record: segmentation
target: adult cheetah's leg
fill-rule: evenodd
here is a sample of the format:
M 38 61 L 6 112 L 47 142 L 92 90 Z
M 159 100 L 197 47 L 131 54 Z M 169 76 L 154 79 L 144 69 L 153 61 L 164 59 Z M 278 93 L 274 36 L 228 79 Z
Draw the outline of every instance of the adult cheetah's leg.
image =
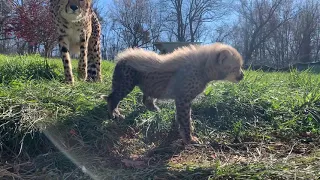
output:
M 72 70 L 71 60 L 69 50 L 69 42 L 66 36 L 59 36 L 59 47 L 63 64 L 64 68 L 65 82 L 69 84 L 74 84 L 74 80 Z
M 90 81 L 101 82 L 102 79 L 101 74 L 101 59 L 102 59 L 101 55 L 100 42 L 100 38 L 91 36 L 88 47 L 88 68 L 87 73 L 88 71 L 88 76 L 87 80 Z
M 106 99 L 108 104 L 108 108 L 109 116 L 112 118 L 120 119 L 124 119 L 124 116 L 121 115 L 118 109 L 119 102 L 131 92 L 134 88 L 136 84 L 135 78 L 135 73 L 133 69 L 129 68 L 128 68 L 124 65 L 116 65 L 113 76 L 112 85 L 112 91 Z
M 157 105 L 156 107 L 155 101 L 157 100 L 149 96 L 143 95 L 143 103 L 149 111 L 160 111 L 160 109 Z
M 88 50 L 88 42 L 87 38 L 83 32 L 80 36 L 80 53 L 78 65 L 78 74 L 80 79 L 86 80 L 87 78 L 87 68 Z
M 192 136 L 191 114 L 191 101 L 181 99 L 177 99 L 175 100 L 176 108 L 176 120 L 179 125 L 180 125 L 180 129 L 179 131 L 184 143 L 187 144 L 194 143 L 198 143 L 198 142 L 197 138 Z
M 89 40 L 88 49 L 88 81 L 96 81 L 101 82 L 102 79 L 101 74 L 101 59 L 102 61 L 101 53 L 101 49 L 100 45 L 101 45 L 100 41 L 101 29 L 100 24 L 97 17 L 94 15 L 92 18 L 92 33 Z

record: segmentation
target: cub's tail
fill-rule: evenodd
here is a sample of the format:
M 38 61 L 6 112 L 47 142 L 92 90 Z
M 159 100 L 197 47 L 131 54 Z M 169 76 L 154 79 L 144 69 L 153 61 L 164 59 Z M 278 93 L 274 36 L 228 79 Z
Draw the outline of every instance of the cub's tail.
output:
M 118 63 L 122 61 L 123 63 L 125 60 L 125 63 L 138 71 L 143 72 L 149 72 L 158 71 L 160 70 L 163 63 L 164 63 L 161 59 L 160 55 L 154 52 L 136 48 L 130 48 L 126 50 L 120 53 L 119 53 L 115 59 Z

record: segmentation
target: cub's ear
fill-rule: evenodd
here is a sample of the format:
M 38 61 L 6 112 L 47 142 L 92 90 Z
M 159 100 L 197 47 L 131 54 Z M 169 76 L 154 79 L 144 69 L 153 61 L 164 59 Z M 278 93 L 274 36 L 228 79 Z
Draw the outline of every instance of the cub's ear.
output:
M 217 58 L 217 63 L 220 65 L 224 64 L 224 62 L 228 57 L 229 56 L 231 55 L 232 57 L 232 52 L 227 49 L 222 49 L 222 51 L 221 49 L 219 53 L 218 51 Z

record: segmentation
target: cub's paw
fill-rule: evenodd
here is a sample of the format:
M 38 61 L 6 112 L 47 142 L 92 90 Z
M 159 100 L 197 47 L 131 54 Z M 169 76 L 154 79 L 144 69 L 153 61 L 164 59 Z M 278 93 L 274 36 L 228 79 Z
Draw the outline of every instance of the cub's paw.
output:
M 195 136 L 191 136 L 191 139 L 190 144 L 202 144 L 202 142 Z
M 203 143 L 195 136 L 191 136 L 190 140 L 186 141 L 187 140 L 183 140 L 183 144 L 187 146 L 192 145 L 199 145 Z
M 120 113 L 118 109 L 117 109 L 113 111 L 110 118 L 113 119 L 117 119 L 115 120 L 121 121 L 125 119 L 125 116 Z

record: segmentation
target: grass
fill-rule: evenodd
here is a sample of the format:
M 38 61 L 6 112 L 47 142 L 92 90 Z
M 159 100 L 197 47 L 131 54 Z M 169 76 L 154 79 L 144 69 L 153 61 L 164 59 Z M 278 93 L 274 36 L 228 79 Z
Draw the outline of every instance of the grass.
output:
M 106 103 L 98 96 L 109 93 L 114 64 L 106 61 L 102 65 L 103 83 L 88 83 L 77 80 L 73 87 L 63 83 L 62 65 L 60 59 L 48 59 L 46 64 L 41 56 L 0 56 L 0 177 L 7 179 L 85 179 L 152 179 L 298 179 L 316 179 L 320 177 L 320 137 L 320 74 L 309 71 L 298 71 L 266 73 L 259 71 L 245 71 L 245 78 L 241 83 L 213 82 L 206 89 L 194 102 L 192 108 L 192 116 L 196 134 L 203 143 L 199 146 L 181 147 L 178 140 L 169 146 L 159 146 L 168 135 L 175 110 L 173 101 L 162 101 L 158 102 L 162 112 L 148 112 L 141 103 L 142 95 L 138 87 L 122 101 L 120 107 L 126 117 L 126 121 L 118 122 L 107 118 Z M 76 75 L 77 62 L 73 61 L 73 67 Z

